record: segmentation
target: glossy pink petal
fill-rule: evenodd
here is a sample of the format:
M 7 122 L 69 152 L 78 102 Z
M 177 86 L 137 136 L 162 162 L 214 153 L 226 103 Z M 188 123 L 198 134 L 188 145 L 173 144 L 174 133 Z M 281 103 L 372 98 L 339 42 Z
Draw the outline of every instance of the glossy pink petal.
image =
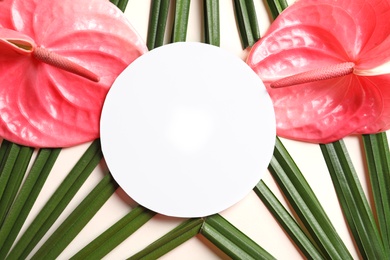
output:
M 0 52 L 5 54 L 0 60 L 0 83 L 3 87 L 0 94 L 0 135 L 11 141 L 30 146 L 45 147 L 66 147 L 89 141 L 99 137 L 99 122 L 102 105 L 107 92 L 115 79 L 132 61 L 148 50 L 142 40 L 127 21 L 122 12 L 107 0 L 95 0 L 81 1 L 65 0 L 61 1 L 47 0 L 5 0 L 0 2 L 1 13 L 0 18 L 0 26 L 17 32 L 27 39 L 32 39 L 33 53 L 38 46 L 57 54 L 86 69 L 97 75 L 99 79 L 97 83 L 36 59 L 33 55 L 17 55 L 5 44 L 13 35 L 0 34 L 3 41 L 3 48 L 0 40 Z
M 363 134 L 370 133 L 375 133 L 384 131 L 390 129 L 390 74 L 371 77 L 358 77 L 361 85 L 365 86 L 367 90 L 366 93 L 373 94 L 370 96 L 366 96 L 366 102 L 372 104 L 372 111 L 368 110 L 364 111 L 366 115 L 367 114 L 379 114 L 374 122 L 368 123 L 360 128 L 355 130 L 355 133 L 359 133 Z
M 388 22 L 390 17 L 389 10 L 389 2 L 381 0 L 298 0 L 297 2 L 285 10 L 271 26 L 267 34 L 271 33 L 280 29 L 296 25 L 302 25 L 324 30 L 335 36 L 337 40 L 342 46 L 351 59 L 356 59 L 358 55 L 371 49 L 386 39 L 390 32 L 390 25 Z
M 277 121 L 277 133 L 281 136 L 297 140 L 319 143 L 326 143 L 338 140 L 345 136 L 353 133 L 357 130 L 374 123 L 377 119 L 382 110 L 382 103 L 375 102 L 381 96 L 378 90 L 373 91 L 360 82 L 360 78 L 354 75 L 350 75 L 342 78 L 320 81 L 313 83 L 308 83 L 293 87 L 274 89 L 271 92 L 271 97 L 274 101 L 275 110 Z M 365 94 L 359 95 L 355 95 L 358 91 Z
M 299 73 L 326 66 L 339 63 L 344 61 L 349 58 L 344 51 L 342 45 L 338 42 L 336 37 L 328 32 L 322 29 L 304 26 L 293 25 L 268 34 L 255 44 L 252 49 L 247 60 L 248 65 L 257 73 L 258 73 L 264 82 L 269 82 Z
M 1 10 L 0 15 L 0 27 L 8 28 L 12 28 L 13 26 L 12 18 L 10 15 L 10 11 L 11 7 L 10 0 L 1 0 L 0 3 Z
M 377 66 L 390 60 L 390 41 L 388 37 L 390 33 L 390 9 L 388 1 L 348 0 L 339 1 L 333 0 L 306 0 L 297 2 L 283 12 L 271 26 L 266 35 L 257 43 L 253 47 L 248 57 L 247 62 L 266 84 L 274 102 L 277 121 L 277 131 L 280 136 L 309 142 L 326 143 L 340 139 L 347 135 L 357 133 L 371 133 L 390 129 L 390 111 L 386 103 L 390 95 L 389 88 L 390 82 L 388 76 L 364 77 L 352 74 L 342 75 L 335 78 L 317 81 L 281 88 L 271 88 L 270 84 L 293 75 L 343 64 L 355 64 L 355 69 L 362 70 Z M 371 58 L 366 56 L 371 53 L 375 53 Z M 380 51 L 387 54 L 379 56 Z

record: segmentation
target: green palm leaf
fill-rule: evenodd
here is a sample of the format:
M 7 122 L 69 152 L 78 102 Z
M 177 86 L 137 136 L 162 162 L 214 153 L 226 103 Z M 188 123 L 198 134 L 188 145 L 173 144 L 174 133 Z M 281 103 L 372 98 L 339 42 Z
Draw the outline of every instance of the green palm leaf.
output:
M 156 259 L 170 251 L 188 240 L 198 234 L 201 228 L 203 223 L 202 219 L 188 219 L 162 237 L 151 244 L 144 249 L 127 259 L 146 259 L 144 260 L 151 259 Z
M 21 189 L 11 207 L 0 229 L 0 259 L 3 259 L 7 254 L 18 234 L 42 188 L 58 156 L 60 152 L 60 149 L 41 149 L 38 154 L 30 171 Z
M 21 185 L 23 179 L 25 175 L 28 165 L 33 154 L 34 149 L 29 147 L 22 146 L 20 147 L 14 143 L 9 146 L 16 148 L 17 152 L 11 148 L 10 151 L 11 153 L 7 156 L 12 160 L 7 160 L 9 165 L 13 165 L 12 171 L 2 171 L 2 179 L 0 176 L 0 182 L 2 187 L 3 193 L 2 191 L 3 196 L 0 196 L 0 223 L 2 223 L 5 218 L 8 211 L 12 204 Z M 18 154 L 15 162 L 12 157 L 12 150 Z M 5 180 L 6 177 L 9 180 Z
M 176 3 L 175 8 L 174 21 L 172 35 L 172 42 L 182 42 L 186 40 L 188 24 L 189 13 L 190 9 L 190 0 L 177 0 Z
M 89 147 L 66 177 L 64 180 L 28 227 L 9 254 L 10 259 L 17 259 L 26 258 L 54 223 L 89 176 L 102 159 L 102 155 L 100 145 L 100 141 L 96 139 Z
M 219 0 L 205 0 L 204 3 L 204 22 L 205 28 L 204 26 L 205 36 L 205 42 L 215 46 L 219 46 L 220 44 L 220 29 L 219 8 Z
M 326 258 L 337 259 L 353 259 L 344 244 L 326 214 L 311 188 L 295 163 L 283 145 L 281 141 L 277 138 L 273 157 L 270 164 L 269 169 L 271 173 L 301 221 L 310 234 L 313 239 L 312 241 Z
M 253 45 L 256 41 L 260 39 L 260 33 L 257 18 L 255 11 L 255 8 L 253 0 L 234 0 L 234 4 L 236 17 L 241 41 L 244 49 L 248 47 Z
M 230 223 L 220 215 L 218 214 L 206 218 L 204 223 L 200 231 L 200 233 L 204 236 L 230 257 L 233 259 L 276 259 L 260 246 L 239 230 Z
M 149 50 L 151 50 L 155 48 L 163 45 L 164 41 L 165 32 L 169 10 L 169 6 L 170 2 L 169 0 L 155 0 L 157 1 L 152 1 L 151 6 L 151 10 L 149 20 L 147 39 L 146 43 Z
M 260 181 L 254 189 L 256 193 L 272 214 L 302 252 L 307 258 L 316 259 L 325 259 L 324 255 L 323 255 L 312 241 L 312 240 L 304 231 L 294 218 L 284 207 L 272 192 L 263 181 Z
M 343 141 L 339 141 L 325 145 L 321 145 L 321 149 L 328 167 L 338 197 L 349 226 L 359 247 L 360 252 L 366 259 L 388 259 L 390 256 L 386 254 L 377 228 L 371 210 L 353 166 Z
M 383 241 L 384 248 L 387 254 L 390 255 L 390 189 L 389 191 L 390 183 L 390 153 L 386 133 L 378 133 L 380 134 L 367 135 L 363 135 L 363 140 L 366 157 L 366 161 L 368 166 L 372 192 L 373 192 L 376 214 L 378 220 L 381 237 Z
M 126 215 L 103 233 L 86 246 L 70 259 L 83 259 L 81 260 L 90 259 L 99 259 L 107 254 L 132 234 L 153 217 L 155 213 L 151 211 L 140 206 L 133 209 Z
M 54 232 L 45 242 L 33 256 L 31 259 L 55 259 L 69 244 L 109 198 L 114 193 L 117 188 L 117 184 L 114 183 L 110 175 L 106 175 L 75 209 Z

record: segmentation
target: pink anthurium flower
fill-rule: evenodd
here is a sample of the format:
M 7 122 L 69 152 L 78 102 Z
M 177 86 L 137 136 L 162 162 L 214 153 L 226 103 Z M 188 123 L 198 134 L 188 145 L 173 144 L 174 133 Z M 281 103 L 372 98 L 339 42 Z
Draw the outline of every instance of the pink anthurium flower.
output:
M 117 76 L 135 59 L 148 50 L 140 37 L 133 29 L 121 11 L 107 0 L 90 0 L 86 1 L 64 0 L 1 0 L 0 6 L 0 136 L 13 142 L 34 147 L 67 147 L 99 138 L 99 122 L 103 102 L 108 90 Z
M 350 134 L 374 133 L 390 129 L 390 2 L 386 0 L 299 0 L 280 14 L 271 26 L 265 36 L 252 47 L 247 62 L 266 84 L 274 103 L 277 120 L 277 132 L 280 136 L 293 139 L 318 143 L 326 143 L 338 140 Z

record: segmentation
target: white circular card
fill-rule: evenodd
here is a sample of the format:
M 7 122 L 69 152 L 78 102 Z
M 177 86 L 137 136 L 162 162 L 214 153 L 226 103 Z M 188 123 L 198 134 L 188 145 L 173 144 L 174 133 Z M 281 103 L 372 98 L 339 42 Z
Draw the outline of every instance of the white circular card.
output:
M 129 196 L 141 205 L 164 215 L 180 217 L 200 217 L 217 213 L 231 206 L 246 196 L 259 181 L 265 172 L 272 156 L 275 140 L 275 118 L 271 100 L 263 84 L 256 74 L 240 59 L 218 47 L 199 43 L 174 43 L 153 50 L 137 59 L 118 77 L 108 94 L 103 108 L 101 122 L 101 141 L 104 156 L 113 177 Z

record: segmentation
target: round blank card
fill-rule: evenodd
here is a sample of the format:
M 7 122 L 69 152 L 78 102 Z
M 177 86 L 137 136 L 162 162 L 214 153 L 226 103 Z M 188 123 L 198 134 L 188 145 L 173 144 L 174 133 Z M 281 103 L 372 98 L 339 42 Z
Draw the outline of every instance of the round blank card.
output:
M 271 100 L 261 80 L 242 60 L 218 47 L 199 43 L 174 43 L 152 50 L 136 60 L 118 77 L 108 94 L 103 108 L 101 122 L 101 140 L 103 152 L 109 169 L 114 178 L 127 194 L 138 203 L 154 211 L 165 215 L 179 217 L 200 217 L 217 213 L 233 205 L 245 197 L 261 179 L 271 159 L 275 142 L 275 117 Z

